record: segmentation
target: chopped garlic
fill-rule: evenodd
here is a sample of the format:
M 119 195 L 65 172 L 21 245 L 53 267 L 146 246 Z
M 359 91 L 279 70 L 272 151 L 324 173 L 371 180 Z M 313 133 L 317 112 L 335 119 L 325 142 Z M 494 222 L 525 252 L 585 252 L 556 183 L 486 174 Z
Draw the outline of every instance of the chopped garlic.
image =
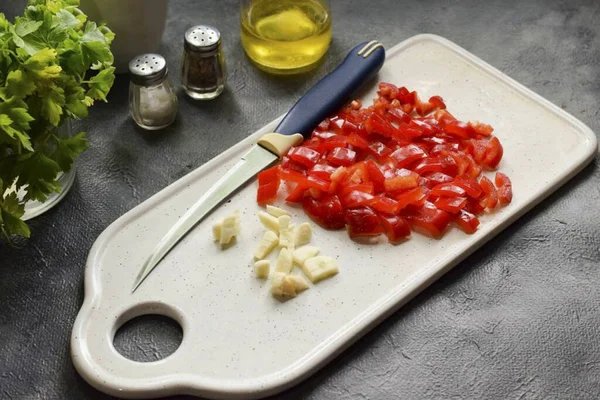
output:
M 282 248 L 276 261 L 275 266 L 275 272 L 282 272 L 288 274 L 291 272 L 293 266 L 292 255 L 290 251 L 286 248 Z
M 239 216 L 237 214 L 233 214 L 224 218 L 222 222 L 220 238 L 219 239 L 220 244 L 223 245 L 230 243 L 231 240 L 239 234 L 240 230 Z
M 297 226 L 291 223 L 291 218 L 289 212 L 283 209 L 267 205 L 267 212 L 261 211 L 258 214 L 259 219 L 267 230 L 254 254 L 254 258 L 259 261 L 254 262 L 254 271 L 257 278 L 264 279 L 271 278 L 271 295 L 282 300 L 296 297 L 298 293 L 308 289 L 309 284 L 303 275 L 291 275 L 294 264 L 300 266 L 308 280 L 314 283 L 338 273 L 338 268 L 333 257 L 319 256 L 320 248 L 313 246 L 304 246 L 312 241 L 312 228 L 309 222 L 302 223 Z M 281 248 L 274 264 L 273 272 L 271 272 L 271 263 L 265 259 L 277 245 Z M 215 238 L 222 235 L 224 224 L 212 227 Z
M 299 225 L 295 230 L 293 236 L 293 241 L 295 248 L 309 243 L 312 237 L 312 229 L 310 224 L 306 222 Z
M 325 256 L 316 256 L 306 260 L 302 266 L 303 271 L 310 281 L 314 283 L 333 275 L 337 274 L 339 270 L 333 258 Z
M 272 278 L 271 283 L 271 293 L 273 296 L 288 297 L 296 297 L 297 293 L 294 282 L 290 278 L 289 280 L 289 275 L 281 272 L 275 272 Z
M 254 266 L 255 272 L 256 277 L 262 279 L 267 279 L 269 275 L 270 271 L 270 261 L 268 260 L 260 260 L 256 262 L 255 262 Z
M 257 249 L 255 250 L 254 255 L 255 259 L 258 260 L 264 259 L 277 245 L 279 241 L 277 234 L 272 231 L 266 231 Z
M 308 289 L 310 287 L 309 286 L 307 282 L 302 276 L 298 275 L 288 275 L 289 279 L 293 282 L 296 292 L 298 293 Z
M 279 223 L 277 218 L 261 210 L 258 214 L 259 219 L 264 226 L 268 229 L 276 233 L 279 233 Z
M 279 233 L 279 246 L 287 248 L 290 250 L 294 250 L 294 244 L 292 234 L 290 227 L 290 217 L 286 215 L 278 217 Z
M 213 234 L 214 240 L 219 242 L 222 246 L 230 243 L 232 239 L 239 235 L 241 230 L 239 215 L 239 211 L 237 209 L 235 213 L 226 217 L 222 220 L 213 225 Z
M 281 272 L 275 272 L 271 281 L 271 294 L 274 296 L 286 298 L 291 298 L 296 297 L 297 293 L 301 292 L 305 290 L 309 287 L 306 281 L 301 276 L 291 275 L 286 274 Z
M 222 221 L 219 222 L 213 225 L 212 230 L 213 228 L 213 236 L 215 241 L 220 241 L 221 234 L 222 228 Z
M 288 211 L 285 210 L 274 206 L 268 205 L 266 207 L 267 213 L 277 218 L 283 215 L 290 215 Z
M 303 267 L 306 260 L 313 257 L 317 256 L 321 250 L 317 247 L 313 246 L 304 246 L 293 251 L 293 262 L 297 264 L 298 266 Z

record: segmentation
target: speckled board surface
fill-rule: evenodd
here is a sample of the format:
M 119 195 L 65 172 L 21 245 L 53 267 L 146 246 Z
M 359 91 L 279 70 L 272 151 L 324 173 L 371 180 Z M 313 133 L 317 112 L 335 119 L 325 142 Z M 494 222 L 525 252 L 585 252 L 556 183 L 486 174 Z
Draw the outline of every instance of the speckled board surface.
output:
M 338 276 L 316 285 L 292 301 L 282 303 L 269 296 L 269 284 L 254 277 L 251 257 L 265 229 L 257 218 L 256 185 L 252 180 L 193 229 L 133 295 L 130 288 L 148 254 L 182 214 L 264 134 L 276 128 L 273 122 L 156 195 L 110 225 L 97 239 L 88 257 L 85 284 L 86 297 L 73 329 L 72 351 L 74 364 L 88 382 L 105 392 L 134 398 L 186 393 L 211 397 L 249 399 L 279 392 L 306 377 L 445 272 L 581 170 L 597 153 L 596 137 L 590 129 L 554 105 L 549 104 L 448 41 L 435 35 L 417 35 L 390 49 L 377 79 L 388 82 L 403 80 L 408 87 L 419 87 L 424 99 L 439 93 L 455 116 L 462 120 L 480 119 L 493 125 L 506 153 L 500 168 L 511 177 L 514 194 L 511 204 L 481 217 L 481 224 L 476 233 L 468 236 L 454 228 L 439 241 L 415 234 L 403 244 L 391 247 L 384 239 L 377 244 L 359 244 L 349 239 L 344 231 L 331 232 L 315 226 L 312 243 L 318 246 L 323 254 L 335 258 L 342 271 Z M 135 316 L 149 313 L 170 316 L 183 327 L 183 340 L 179 349 L 166 359 L 152 363 L 133 362 L 120 355 L 110 341 L 121 324 Z M 224 250 L 212 241 L 212 224 L 239 209 L 242 231 L 234 245 Z M 370 84 L 358 98 L 365 104 L 376 95 L 377 85 Z M 310 221 L 300 209 L 291 209 L 293 222 Z M 276 204 L 284 205 L 284 193 Z M 535 154 L 521 150 L 535 148 Z
M 214 102 L 197 105 L 180 97 L 180 116 L 176 125 L 159 136 L 148 136 L 133 127 L 126 112 L 127 79 L 119 78 L 107 104 L 96 108 L 89 119 L 76 125 L 90 133 L 91 147 L 79 162 L 77 183 L 61 205 L 32 223 L 34 237 L 16 250 L 0 244 L 0 331 L 1 335 L 0 398 L 47 399 L 109 398 L 88 386 L 74 370 L 69 355 L 69 334 L 83 298 L 83 271 L 86 257 L 94 240 L 112 221 L 148 197 L 236 143 L 268 121 L 285 111 L 301 93 L 342 59 L 347 49 L 370 34 L 389 46 L 420 32 L 433 32 L 449 38 L 579 118 L 597 132 L 600 91 L 598 5 L 593 1 L 554 1 L 500 2 L 458 1 L 446 6 L 439 2 L 405 4 L 389 0 L 380 2 L 334 1 L 334 41 L 323 65 L 314 74 L 289 80 L 274 79 L 256 71 L 243 56 L 238 43 L 237 1 L 198 4 L 187 0 L 171 3 L 169 21 L 161 50 L 169 62 L 178 64 L 180 37 L 186 27 L 198 22 L 211 22 L 227 33 L 224 44 L 230 69 L 228 90 Z M 596 160 L 577 177 L 466 260 L 314 376 L 276 398 L 552 398 L 597 398 L 600 392 L 598 335 L 600 214 L 597 207 L 590 207 L 599 197 L 600 176 Z M 168 335 L 144 335 L 141 328 L 131 327 L 131 337 L 118 339 L 123 351 L 141 359 L 154 360 L 172 350 L 171 339 L 179 334 L 159 320 L 146 322 Z M 0 4 L 0 10 L 13 16 L 23 5 L 22 0 Z

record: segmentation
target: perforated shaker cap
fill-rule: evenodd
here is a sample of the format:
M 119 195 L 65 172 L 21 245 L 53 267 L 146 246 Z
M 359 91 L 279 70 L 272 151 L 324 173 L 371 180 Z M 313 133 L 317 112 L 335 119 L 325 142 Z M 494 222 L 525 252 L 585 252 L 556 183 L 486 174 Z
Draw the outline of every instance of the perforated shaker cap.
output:
M 220 41 L 220 33 L 218 29 L 212 26 L 206 25 L 199 25 L 189 28 L 184 35 L 184 45 L 186 49 L 197 52 L 211 52 L 218 48 Z
M 130 79 L 135 83 L 140 85 L 147 86 L 160 83 L 167 74 L 168 70 L 166 64 L 166 60 L 161 55 L 152 53 L 138 55 L 132 59 L 129 64 Z

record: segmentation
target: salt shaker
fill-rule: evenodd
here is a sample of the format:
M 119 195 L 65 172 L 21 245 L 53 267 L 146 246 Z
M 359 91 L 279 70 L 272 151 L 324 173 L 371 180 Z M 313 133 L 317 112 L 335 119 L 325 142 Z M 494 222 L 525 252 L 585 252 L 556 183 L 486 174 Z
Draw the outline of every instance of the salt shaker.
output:
M 217 97 L 224 90 L 226 79 L 226 74 L 225 63 L 221 45 L 221 36 L 219 30 L 211 26 L 205 25 L 198 25 L 188 29 L 184 35 L 184 49 L 181 66 L 181 80 L 184 90 L 191 98 L 199 100 L 209 100 Z
M 141 127 L 148 130 L 158 130 L 168 126 L 176 119 L 178 105 L 177 97 L 170 79 L 165 59 L 159 54 L 148 53 L 136 57 L 129 62 L 130 82 L 129 97 L 130 113 L 135 122 Z

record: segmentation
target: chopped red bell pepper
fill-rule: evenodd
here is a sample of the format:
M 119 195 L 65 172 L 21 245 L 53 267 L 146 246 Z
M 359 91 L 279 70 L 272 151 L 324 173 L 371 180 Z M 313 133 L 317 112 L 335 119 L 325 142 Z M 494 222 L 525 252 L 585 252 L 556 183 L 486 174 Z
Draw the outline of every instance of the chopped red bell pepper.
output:
M 493 170 L 499 167 L 504 151 L 491 126 L 477 121 L 462 122 L 447 111 L 445 102 L 438 96 L 432 96 L 425 102 L 416 92 L 383 81 L 378 88 L 378 96 L 371 106 L 365 107 L 358 101 L 354 101 L 336 114 L 322 121 L 307 140 L 290 150 L 282 159 L 281 165 L 261 172 L 258 176 L 257 203 L 266 204 L 276 201 L 282 180 L 287 193 L 286 201 L 301 203 L 306 213 L 321 225 L 329 229 L 340 229 L 347 225 L 350 236 L 386 234 L 390 242 L 395 243 L 409 236 L 411 228 L 434 237 L 440 237 L 451 222 L 466 233 L 474 233 L 479 225 L 478 214 L 512 202 L 512 182 L 503 172 L 496 172 L 495 183 L 481 174 L 483 170 Z

